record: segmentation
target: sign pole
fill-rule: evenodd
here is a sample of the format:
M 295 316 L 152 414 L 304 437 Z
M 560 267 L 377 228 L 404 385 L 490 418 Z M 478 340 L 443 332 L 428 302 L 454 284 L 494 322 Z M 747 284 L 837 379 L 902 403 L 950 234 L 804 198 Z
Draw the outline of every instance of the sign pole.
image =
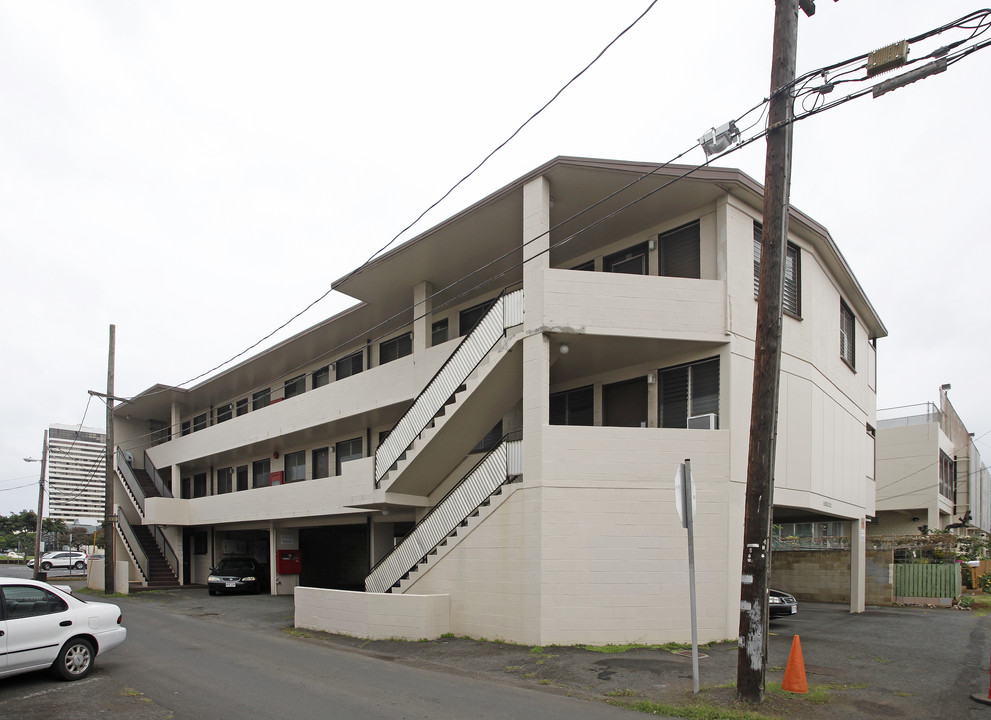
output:
M 691 471 L 690 460 L 686 459 L 683 466 L 684 481 L 682 485 L 685 511 L 684 515 L 688 536 L 689 576 L 691 619 L 693 684 L 693 693 L 698 694 L 700 690 L 699 681 L 697 622 L 697 610 L 695 572 L 694 543 L 694 485 Z

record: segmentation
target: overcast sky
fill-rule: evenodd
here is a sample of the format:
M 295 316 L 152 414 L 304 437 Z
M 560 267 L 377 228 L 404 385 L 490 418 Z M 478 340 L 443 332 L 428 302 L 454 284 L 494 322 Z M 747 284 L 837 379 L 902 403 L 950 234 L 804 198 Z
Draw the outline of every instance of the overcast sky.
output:
M 72 1 L 35 3 L 0 0 L 0 243 L 3 258 L 1 360 L 9 391 L 0 413 L 0 514 L 36 506 L 38 466 L 21 459 L 40 456 L 43 432 L 49 424 L 82 422 L 90 391 L 106 389 L 109 324 L 116 324 L 116 393 L 131 396 L 156 383 L 179 384 L 225 361 L 289 319 L 386 243 L 516 129 L 650 4 L 648 0 L 508 0 L 486 4 L 427 0 L 416 3 Z M 986 375 L 989 353 L 987 201 L 990 48 L 963 59 L 944 72 L 877 99 L 859 99 L 795 125 L 792 203 L 829 229 L 890 332 L 878 345 L 878 406 L 937 402 L 939 385 L 952 382 L 950 398 L 977 437 L 991 431 Z M 405 238 L 413 236 L 558 154 L 662 163 L 690 147 L 706 129 L 738 116 L 768 95 L 773 2 L 732 0 L 690 3 L 660 0 L 596 65 Z M 980 7 L 956 0 L 873 0 L 865 2 L 819 0 L 815 17 L 800 16 L 798 72 L 829 65 L 944 24 Z M 348 306 L 349 299 L 333 293 L 265 344 L 276 342 Z M 759 142 L 720 161 L 763 181 L 764 143 Z M 94 399 L 84 424 L 103 428 L 105 406 Z M 682 162 L 701 163 L 705 155 L 697 149 Z M 991 458 L 991 436 L 977 444 Z

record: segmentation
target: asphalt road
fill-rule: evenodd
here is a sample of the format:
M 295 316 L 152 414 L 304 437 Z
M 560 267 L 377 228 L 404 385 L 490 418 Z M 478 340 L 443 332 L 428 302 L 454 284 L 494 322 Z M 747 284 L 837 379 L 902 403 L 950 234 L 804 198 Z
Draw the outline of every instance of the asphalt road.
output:
M 149 593 L 118 599 L 129 634 L 124 646 L 98 658 L 96 671 L 85 682 L 63 683 L 42 672 L 0 680 L 0 717 L 27 720 L 126 718 L 130 720 L 179 720 L 205 718 L 504 718 L 632 718 L 629 712 L 604 705 L 604 700 L 628 696 L 678 704 L 691 686 L 691 661 L 663 650 L 643 649 L 608 655 L 571 647 L 538 649 L 462 638 L 447 638 L 431 642 L 367 641 L 339 636 L 298 637 L 284 631 L 293 623 L 291 596 L 208 596 L 204 588 L 165 593 Z M 810 685 L 829 687 L 829 703 L 792 707 L 790 712 L 768 712 L 806 720 L 872 720 L 880 716 L 919 720 L 991 717 L 991 707 L 973 702 L 969 695 L 988 693 L 991 616 L 948 609 L 871 607 L 863 615 L 851 615 L 844 606 L 802 602 L 799 614 L 770 624 L 768 683 L 780 682 L 794 635 L 800 635 Z M 711 694 L 733 694 L 737 652 L 733 642 L 708 647 L 700 664 L 701 685 Z
M 539 717 L 548 720 L 629 718 L 629 712 L 613 707 L 452 674 L 440 673 L 303 641 L 272 629 L 219 622 L 208 610 L 200 614 L 176 612 L 164 604 L 120 598 L 129 635 L 124 645 L 98 659 L 97 668 L 87 681 L 63 683 L 42 672 L 12 677 L 0 682 L 0 716 L 27 720 L 125 718 L 129 720 L 190 719 L 273 720 L 319 718 L 360 718 L 365 719 L 432 718 L 439 719 Z

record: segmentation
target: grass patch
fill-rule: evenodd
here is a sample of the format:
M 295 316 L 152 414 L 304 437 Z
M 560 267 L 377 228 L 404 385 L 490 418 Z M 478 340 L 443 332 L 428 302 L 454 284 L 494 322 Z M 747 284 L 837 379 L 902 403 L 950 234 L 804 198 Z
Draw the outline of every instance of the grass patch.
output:
M 636 643 L 620 644 L 594 645 L 579 645 L 578 647 L 589 651 L 596 652 L 613 654 L 626 652 L 630 650 L 644 649 L 649 650 L 665 650 L 673 653 L 684 650 L 691 650 L 691 643 L 680 643 L 670 642 L 662 644 L 640 644 Z M 714 643 L 699 644 L 699 648 L 707 648 Z
M 142 696 L 142 693 L 132 688 L 126 688 L 120 692 L 121 696 L 126 697 L 138 697 Z
M 604 692 L 603 695 L 609 697 L 631 697 L 636 696 L 640 693 L 628 688 L 624 688 L 626 689 L 615 690 Z
M 537 672 L 530 672 L 532 673 L 527 673 L 521 676 L 525 679 L 530 679 L 536 676 Z
M 797 696 L 809 703 L 818 705 L 827 704 L 830 699 L 828 691 L 830 688 L 827 686 L 809 686 L 808 693 L 803 694 L 795 693 L 782 689 L 781 683 L 767 683 L 765 687 L 767 695 L 772 695 Z
M 440 637 L 442 639 L 452 639 L 457 637 L 454 633 L 448 632 L 447 633 L 443 633 Z
M 514 672 L 522 668 L 522 666 L 518 665 L 512 665 L 508 666 L 505 666 L 504 671 L 507 672 Z
M 539 680 L 539 684 L 544 685 L 548 685 L 552 684 L 552 680 L 546 678 Z
M 545 649 L 541 646 L 536 646 L 532 648 L 531 647 L 530 653 L 536 655 L 543 654 Z
M 284 628 L 281 630 L 288 635 L 299 638 L 310 638 L 314 636 L 311 633 L 291 626 Z
M 881 657 L 874 657 L 873 660 L 878 663 L 884 664 L 890 662 L 890 661 Z
M 642 700 L 631 703 L 622 701 L 610 700 L 609 704 L 648 714 L 685 718 L 689 720 L 780 720 L 775 716 L 769 716 L 752 710 L 742 709 L 728 709 L 705 703 L 675 706 L 648 700 Z

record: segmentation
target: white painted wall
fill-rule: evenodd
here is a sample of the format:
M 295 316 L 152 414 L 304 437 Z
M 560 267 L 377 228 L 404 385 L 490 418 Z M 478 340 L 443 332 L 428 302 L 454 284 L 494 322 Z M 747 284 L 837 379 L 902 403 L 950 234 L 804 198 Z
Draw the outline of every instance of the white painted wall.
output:
M 374 639 L 399 639 L 414 640 L 438 638 L 449 631 L 449 598 L 445 595 L 432 596 L 355 592 L 306 587 L 295 587 L 294 596 L 295 610 L 294 627 Z

